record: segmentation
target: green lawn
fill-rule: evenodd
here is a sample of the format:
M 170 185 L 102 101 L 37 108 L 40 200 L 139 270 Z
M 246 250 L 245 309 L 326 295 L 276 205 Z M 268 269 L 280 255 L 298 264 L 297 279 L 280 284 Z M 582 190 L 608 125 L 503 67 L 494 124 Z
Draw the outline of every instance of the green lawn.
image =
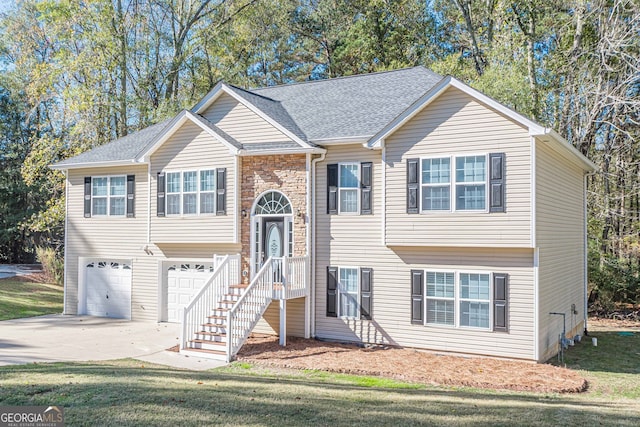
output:
M 7 279 L 0 279 L 0 320 L 4 320 L 27 317 L 37 316 L 46 314 L 59 313 L 63 312 L 63 287 L 55 285 L 29 282 L 17 280 L 13 278 Z
M 427 386 L 384 379 L 313 371 L 271 370 L 241 363 L 206 372 L 183 371 L 132 360 L 85 363 L 36 364 L 0 367 L 0 405 L 59 405 L 65 408 L 66 426 L 133 425 L 238 425 L 271 426 L 296 425 L 341 426 L 482 425 L 589 426 L 593 425 L 640 426 L 640 334 L 622 336 L 615 332 L 595 332 L 599 346 L 594 348 L 587 339 L 568 350 L 565 359 L 567 366 L 579 370 L 589 382 L 589 391 L 579 394 L 545 394 Z M 58 312 L 62 311 L 62 290 L 55 286 L 6 280 L 0 280 L 0 312 L 5 319 Z
M 640 426 L 640 383 L 637 372 L 639 359 L 638 336 L 628 337 L 599 333 L 599 348 L 582 342 L 567 354 L 568 363 L 580 363 L 590 383 L 589 391 L 579 394 L 543 394 L 426 386 L 381 379 L 312 371 L 270 370 L 242 363 L 206 372 L 182 371 L 131 360 L 91 363 L 35 364 L 0 368 L 0 405 L 64 405 L 67 425 L 243 425 L 266 426 L 299 425 L 364 426 L 379 425 L 400 426 L 423 425 L 526 425 L 547 426 L 570 425 L 589 426 L 593 425 Z M 626 354 L 623 363 L 618 364 L 618 343 Z

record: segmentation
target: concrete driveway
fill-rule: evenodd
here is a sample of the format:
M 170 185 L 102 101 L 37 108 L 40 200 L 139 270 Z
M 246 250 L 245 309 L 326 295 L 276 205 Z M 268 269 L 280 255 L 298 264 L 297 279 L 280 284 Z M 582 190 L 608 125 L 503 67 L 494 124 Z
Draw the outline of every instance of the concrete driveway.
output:
M 26 265 L 4 264 L 0 264 L 0 279 L 5 278 L 13 277 L 17 275 L 24 275 L 41 272 L 40 266 L 36 265 Z
M 178 344 L 179 338 L 179 324 L 142 322 L 84 316 L 46 315 L 37 317 L 0 321 L 0 366 L 31 363 L 91 361 L 131 358 L 185 369 L 202 370 L 223 366 L 224 362 L 187 356 L 165 350 Z

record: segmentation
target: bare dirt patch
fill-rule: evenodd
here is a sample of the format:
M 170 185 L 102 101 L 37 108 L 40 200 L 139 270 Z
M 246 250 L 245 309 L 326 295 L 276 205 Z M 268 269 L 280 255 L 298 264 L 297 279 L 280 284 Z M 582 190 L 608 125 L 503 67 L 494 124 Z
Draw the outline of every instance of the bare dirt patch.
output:
M 267 336 L 254 336 L 249 339 L 237 356 L 237 360 L 263 366 L 298 369 L 310 369 L 359 375 L 378 376 L 431 385 L 461 386 L 524 391 L 565 393 L 585 391 L 587 387 L 587 381 L 573 370 L 542 364 L 484 358 L 471 358 L 447 355 L 441 355 L 408 349 L 403 349 L 379 346 L 367 348 L 363 348 L 353 345 L 326 342 L 292 337 L 288 339 L 286 348 L 279 346 L 277 337 Z
M 606 317 L 590 317 L 588 320 L 588 331 L 594 331 L 611 330 L 612 328 L 618 330 L 628 330 L 640 332 L 640 321 L 626 316 L 619 316 L 611 315 Z M 639 309 L 638 313 L 640 313 Z

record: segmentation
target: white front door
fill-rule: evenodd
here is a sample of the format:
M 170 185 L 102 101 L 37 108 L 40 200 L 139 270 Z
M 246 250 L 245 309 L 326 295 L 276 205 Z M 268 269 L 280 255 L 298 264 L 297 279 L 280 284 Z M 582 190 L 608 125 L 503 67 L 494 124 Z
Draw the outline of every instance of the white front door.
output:
M 258 272 L 266 260 L 272 257 L 292 256 L 293 248 L 293 218 L 289 216 L 269 216 L 263 217 L 257 216 L 253 218 L 252 249 L 252 275 Z
M 167 322 L 181 322 L 180 316 L 181 309 L 189 303 L 194 295 L 199 291 L 213 272 L 213 267 L 212 263 L 202 263 L 186 262 L 182 263 L 176 263 L 167 267 Z

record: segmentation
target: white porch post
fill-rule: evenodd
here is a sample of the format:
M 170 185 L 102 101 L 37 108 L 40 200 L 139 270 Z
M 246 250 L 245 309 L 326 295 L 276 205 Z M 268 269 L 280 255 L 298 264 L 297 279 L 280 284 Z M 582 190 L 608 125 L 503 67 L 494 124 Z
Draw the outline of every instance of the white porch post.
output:
M 280 298 L 280 331 L 279 344 L 282 346 L 286 346 L 286 298 L 288 297 L 287 293 L 289 282 L 289 260 L 287 256 L 282 258 L 281 271 L 281 286 L 282 286 Z
M 286 299 L 280 299 L 280 325 L 279 332 L 280 330 L 279 343 L 282 346 L 286 346 L 286 332 L 287 334 L 286 327 Z

